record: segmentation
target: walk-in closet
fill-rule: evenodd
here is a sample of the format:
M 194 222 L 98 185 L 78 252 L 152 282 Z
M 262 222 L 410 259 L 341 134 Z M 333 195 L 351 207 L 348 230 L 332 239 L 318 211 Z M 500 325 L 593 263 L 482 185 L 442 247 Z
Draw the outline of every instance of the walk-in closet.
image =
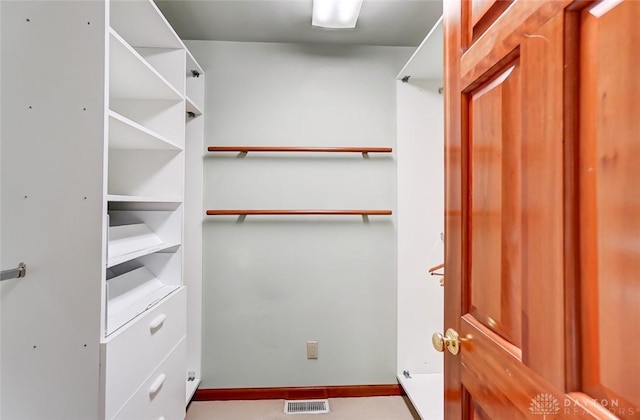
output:
M 1 82 L 0 419 L 124 419 L 183 420 L 191 399 L 306 399 L 346 397 L 404 396 L 421 419 L 442 419 L 443 356 L 432 348 L 431 333 L 442 330 L 444 268 L 444 151 L 442 3 L 427 2 L 422 26 L 413 25 L 414 44 L 349 39 L 349 32 L 313 29 L 320 40 L 188 38 L 189 23 L 203 19 L 189 7 L 225 9 L 254 19 L 270 2 L 193 2 L 140 0 L 42 1 L 0 0 Z M 380 14 L 385 2 L 364 0 L 362 13 Z M 283 3 L 310 15 L 312 0 Z

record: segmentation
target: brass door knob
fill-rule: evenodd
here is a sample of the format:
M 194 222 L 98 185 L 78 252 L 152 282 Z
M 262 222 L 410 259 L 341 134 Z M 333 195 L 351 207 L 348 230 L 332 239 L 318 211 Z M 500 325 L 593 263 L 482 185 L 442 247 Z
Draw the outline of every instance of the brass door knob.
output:
M 450 328 L 446 331 L 444 336 L 439 333 L 434 333 L 432 336 L 432 342 L 433 346 L 436 350 L 440 352 L 444 352 L 445 347 L 451 354 L 456 355 L 459 353 L 460 347 L 460 341 L 458 333 Z

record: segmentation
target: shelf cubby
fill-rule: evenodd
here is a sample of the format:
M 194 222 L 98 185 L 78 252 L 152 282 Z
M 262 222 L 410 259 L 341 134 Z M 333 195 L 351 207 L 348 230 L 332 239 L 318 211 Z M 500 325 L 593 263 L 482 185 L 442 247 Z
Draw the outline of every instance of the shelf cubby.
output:
M 108 191 L 109 195 L 152 197 L 162 197 L 172 200 L 183 196 L 184 187 L 182 179 L 175 175 L 184 170 L 184 155 L 170 150 L 132 150 L 112 149 L 109 156 Z
M 122 98 L 111 97 L 109 105 L 110 110 L 156 134 L 157 136 L 168 139 L 170 143 L 181 149 L 184 145 L 185 131 L 184 123 L 185 119 L 185 104 L 181 101 L 178 102 L 170 100 L 148 99 Z
M 110 28 L 109 33 L 109 45 L 110 49 L 109 64 L 109 98 L 156 99 L 180 101 L 184 98 L 181 93 L 177 90 L 131 46 L 120 36 L 120 35 Z
M 130 45 L 137 46 L 167 48 L 185 48 L 183 43 L 153 1 L 110 0 L 110 24 Z
M 173 87 L 182 95 L 185 96 L 185 81 L 184 74 L 185 50 L 181 49 L 158 48 L 142 47 L 134 47 L 135 51 L 141 56 Z

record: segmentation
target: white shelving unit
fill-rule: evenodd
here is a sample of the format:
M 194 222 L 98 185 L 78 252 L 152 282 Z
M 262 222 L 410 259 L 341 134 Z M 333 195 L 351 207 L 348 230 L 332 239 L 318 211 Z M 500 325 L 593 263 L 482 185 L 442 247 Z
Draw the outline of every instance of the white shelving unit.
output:
M 175 47 L 181 43 L 169 25 L 156 25 L 157 37 L 167 37 L 167 45 L 145 45 L 138 32 L 141 20 L 130 18 L 138 12 L 155 21 L 162 21 L 160 13 L 152 2 L 132 2 L 112 1 L 109 5 L 111 13 L 111 26 L 108 31 L 109 68 L 108 77 L 109 94 L 108 121 L 108 178 L 106 201 L 114 197 L 127 197 L 126 201 L 118 198 L 117 205 L 108 206 L 109 218 L 107 256 L 107 268 L 118 274 L 106 278 L 106 309 L 105 342 L 108 347 L 108 336 L 182 285 L 182 257 L 181 253 L 183 216 L 182 205 L 184 193 L 184 119 L 174 112 L 162 121 L 162 132 L 158 131 L 160 125 L 152 123 L 168 109 L 185 107 L 184 86 L 185 50 Z M 175 209 L 167 210 L 164 199 L 177 205 Z M 133 210 L 140 207 L 143 202 L 145 211 Z M 168 256 L 159 253 L 171 253 L 176 255 Z M 155 13 L 159 18 L 151 18 Z M 136 263 L 131 266 L 124 263 Z
M 8 261 L 18 258 L 29 263 L 29 276 L 19 282 L 1 284 L 2 361 L 0 418 L 95 418 L 106 419 L 149 418 L 181 419 L 200 379 L 200 270 L 189 264 L 201 265 L 202 173 L 203 102 L 204 74 L 152 0 L 106 0 L 86 2 L 0 2 L 2 81 L 2 259 Z M 192 69 L 201 75 L 194 83 Z
M 444 107 L 440 89 L 443 85 L 442 34 L 442 20 L 439 20 L 398 75 L 397 96 L 398 222 L 398 277 L 397 378 L 423 420 L 439 420 L 443 418 L 443 357 L 431 346 L 431 334 L 443 331 L 443 289 L 439 283 L 440 277 L 428 275 L 428 269 L 444 262 L 444 243 L 441 237 L 444 227 Z M 419 179 L 422 194 L 415 195 L 415 189 Z

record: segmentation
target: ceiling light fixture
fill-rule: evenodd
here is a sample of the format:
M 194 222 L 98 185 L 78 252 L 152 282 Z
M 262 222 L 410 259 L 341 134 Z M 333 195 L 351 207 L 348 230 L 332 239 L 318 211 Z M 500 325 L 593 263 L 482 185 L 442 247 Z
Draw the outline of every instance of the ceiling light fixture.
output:
M 313 0 L 312 26 L 336 29 L 346 29 L 355 28 L 362 4 L 363 0 Z

